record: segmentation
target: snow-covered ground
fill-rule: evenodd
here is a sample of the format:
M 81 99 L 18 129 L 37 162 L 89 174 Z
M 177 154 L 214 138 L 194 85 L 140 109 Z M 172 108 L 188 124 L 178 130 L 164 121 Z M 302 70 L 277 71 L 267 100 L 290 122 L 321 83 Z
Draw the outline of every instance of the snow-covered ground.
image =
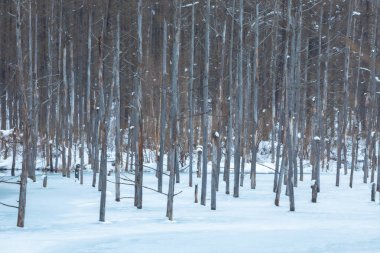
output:
M 257 178 L 257 190 L 250 190 L 247 174 L 244 187 L 240 189 L 240 198 L 234 198 L 224 194 L 225 185 L 221 178 L 220 190 L 217 194 L 217 211 L 211 211 L 209 198 L 205 207 L 194 203 L 194 189 L 187 186 L 187 173 L 181 174 L 181 183 L 175 186 L 176 192 L 183 191 L 174 198 L 174 221 L 170 223 L 165 216 L 166 208 L 166 196 L 144 189 L 143 210 L 137 210 L 133 205 L 133 186 L 122 185 L 122 202 L 114 202 L 114 184 L 108 183 L 106 223 L 98 222 L 100 194 L 97 189 L 91 187 L 91 173 L 85 173 L 84 185 L 81 185 L 72 178 L 63 178 L 58 174 L 48 175 L 48 188 L 42 188 L 42 177 L 38 177 L 37 182 L 28 182 L 26 218 L 26 227 L 22 229 L 16 227 L 17 210 L 0 205 L 0 252 L 9 253 L 27 252 L 32 253 L 41 253 L 140 252 L 190 253 L 215 252 L 235 252 L 282 253 L 315 252 L 376 253 L 380 252 L 380 206 L 377 198 L 376 203 L 370 201 L 370 191 L 369 186 L 361 183 L 361 173 L 356 173 L 354 189 L 348 187 L 348 176 L 342 176 L 341 187 L 335 187 L 335 178 L 333 174 L 324 173 L 321 177 L 321 192 L 318 197 L 318 204 L 311 203 L 310 175 L 306 175 L 305 180 L 295 189 L 296 201 L 296 212 L 289 212 L 287 196 L 282 195 L 280 207 L 274 206 L 274 195 L 272 191 L 273 174 L 259 174 Z M 18 197 L 18 185 L 0 184 L 0 202 L 16 205 Z M 156 188 L 156 179 L 153 173 L 144 173 L 144 185 Z M 195 182 L 200 184 L 199 179 L 194 175 Z M 108 179 L 113 181 L 113 175 Z

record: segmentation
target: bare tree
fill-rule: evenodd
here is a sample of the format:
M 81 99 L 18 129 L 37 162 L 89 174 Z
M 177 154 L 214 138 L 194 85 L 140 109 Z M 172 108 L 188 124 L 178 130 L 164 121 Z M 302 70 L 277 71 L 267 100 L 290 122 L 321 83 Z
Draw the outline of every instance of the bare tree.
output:
M 117 2 L 118 8 L 116 19 L 116 25 L 114 57 L 113 70 L 113 74 L 115 90 L 115 116 L 116 120 L 115 127 L 115 199 L 117 202 L 120 201 L 120 179 L 121 157 L 121 152 L 120 147 L 121 143 L 120 130 L 120 88 L 120 46 L 120 1 Z
M 135 205 L 138 209 L 142 209 L 142 198 L 143 190 L 142 192 L 143 178 L 143 130 L 142 107 L 142 77 L 143 73 L 142 58 L 142 0 L 138 0 L 138 23 L 137 21 L 138 30 L 137 28 L 138 38 L 137 62 L 138 62 L 137 68 L 137 72 L 135 78 L 135 116 L 135 120 L 136 126 L 134 129 L 135 133 L 135 145 L 137 149 L 135 160 Z
M 243 20 L 243 0 L 240 0 L 239 5 L 239 43 L 238 66 L 238 78 L 236 90 L 237 90 L 236 98 L 237 100 L 236 105 L 236 109 L 235 117 L 236 115 L 235 124 L 235 139 L 234 162 L 234 190 L 233 197 L 239 197 L 239 175 L 240 171 L 241 147 L 241 127 L 243 115 L 242 112 L 243 112 L 242 108 L 243 98 L 242 99 L 243 93 L 242 87 L 243 79 Z
M 28 149 L 29 139 L 29 134 L 28 113 L 27 101 L 24 101 L 28 98 L 28 94 L 24 92 L 22 98 L 22 116 L 25 123 L 23 130 L 23 138 L 24 142 L 23 149 L 23 157 L 22 170 L 20 179 L 20 183 L 19 202 L 18 210 L 17 227 L 24 227 L 25 217 L 26 202 L 27 180 L 28 176 L 29 156 L 30 150 Z M 20 87 L 24 87 L 25 91 L 27 90 L 25 86 L 24 80 L 23 57 L 22 51 L 21 28 L 21 0 L 18 0 L 15 2 L 16 6 L 16 41 L 17 49 L 16 47 L 17 60 L 18 80 Z
M 205 40 L 204 63 L 204 69 L 202 85 L 203 95 L 203 100 L 202 107 L 203 111 L 202 120 L 202 128 L 203 148 L 202 153 L 203 151 L 203 155 L 202 162 L 203 160 L 202 173 L 201 199 L 201 205 L 205 205 L 206 203 L 207 176 L 208 151 L 208 117 L 209 107 L 208 103 L 209 97 L 208 93 L 209 77 L 209 73 L 210 41 L 210 0 L 207 0 L 206 4 L 205 23 Z
M 232 100 L 233 92 L 233 50 L 234 30 L 234 26 L 235 0 L 233 0 L 233 3 L 231 17 L 231 22 L 230 41 L 229 56 L 228 54 L 229 64 L 228 62 L 229 70 L 228 95 L 228 114 L 227 129 L 226 152 L 225 158 L 224 175 L 224 179 L 226 183 L 226 194 L 230 194 L 230 164 L 232 153 L 232 147 L 233 143 L 232 136 L 233 128 L 232 130 L 233 112 L 233 98 Z
M 170 123 L 170 132 L 169 136 L 171 145 L 171 159 L 172 160 L 168 159 L 168 165 L 170 173 L 169 184 L 168 196 L 167 203 L 167 211 L 166 215 L 169 220 L 173 220 L 173 209 L 174 193 L 175 175 L 177 171 L 176 167 L 178 167 L 178 129 L 179 131 L 178 122 L 178 70 L 180 45 L 181 23 L 181 10 L 182 0 L 175 0 L 174 6 L 175 10 L 174 15 L 174 22 L 175 34 L 172 51 L 172 58 L 173 60 L 171 72 L 171 89 L 172 93 L 171 100 Z
M 256 8 L 255 33 L 254 34 L 255 38 L 254 47 L 254 51 L 253 78 L 253 91 L 254 95 L 253 100 L 253 119 L 252 136 L 251 159 L 251 175 L 250 173 L 251 181 L 251 189 L 256 189 L 256 169 L 257 155 L 258 135 L 257 130 L 258 132 L 258 101 L 259 95 L 258 97 L 259 89 L 258 91 L 259 82 L 258 77 L 259 55 L 259 6 L 257 3 Z
M 160 148 L 158 169 L 157 173 L 158 179 L 158 191 L 162 193 L 162 180 L 163 166 L 165 147 L 165 139 L 166 133 L 165 129 L 166 123 L 166 105 L 167 101 L 166 96 L 167 98 L 166 92 L 167 94 L 166 87 L 166 80 L 167 72 L 166 68 L 167 62 L 167 24 L 166 20 L 164 20 L 163 29 L 163 43 L 162 66 L 162 82 L 161 97 L 161 101 L 160 136 Z
M 193 156 L 194 140 L 193 117 L 194 112 L 193 103 L 194 75 L 194 57 L 195 29 L 195 3 L 192 4 L 191 25 L 191 38 L 190 55 L 189 78 L 189 86 L 188 91 L 189 99 L 188 97 L 189 118 L 188 122 L 189 140 L 189 145 L 188 143 L 189 149 L 189 186 L 192 187 L 193 181 L 192 177 L 193 171 Z

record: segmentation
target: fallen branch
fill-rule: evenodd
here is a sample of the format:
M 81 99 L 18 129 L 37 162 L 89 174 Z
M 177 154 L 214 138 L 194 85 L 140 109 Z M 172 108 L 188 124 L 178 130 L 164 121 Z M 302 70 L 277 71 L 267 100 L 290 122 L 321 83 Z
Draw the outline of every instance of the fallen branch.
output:
M 12 182 L 4 181 L 0 181 L 0 183 L 12 184 L 16 184 L 18 185 L 21 183 L 17 182 Z
M 127 185 L 131 185 L 131 186 L 135 185 L 135 181 L 128 178 L 121 178 L 123 177 L 119 178 L 125 181 L 132 182 L 130 183 L 120 183 L 118 184 Z M 168 196 L 168 194 L 161 192 L 157 191 L 157 190 L 146 186 L 142 186 L 143 188 L 159 193 L 163 195 Z M 181 191 L 176 193 L 172 196 L 180 195 L 179 194 L 183 192 Z M 114 183 L 116 183 L 109 180 L 107 180 L 109 182 Z
M 18 207 L 16 206 L 10 205 L 0 202 L 0 204 L 5 206 L 14 208 L 18 209 Z
M 256 163 L 269 169 L 274 171 L 276 170 L 272 168 L 264 164 L 263 164 L 256 162 Z

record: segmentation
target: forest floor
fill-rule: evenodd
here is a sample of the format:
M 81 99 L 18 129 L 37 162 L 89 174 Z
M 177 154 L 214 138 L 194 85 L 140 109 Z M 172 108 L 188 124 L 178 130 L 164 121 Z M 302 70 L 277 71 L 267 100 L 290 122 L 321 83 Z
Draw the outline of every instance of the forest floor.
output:
M 108 183 L 106 214 L 106 223 L 98 222 L 100 194 L 96 188 L 91 187 L 92 174 L 86 171 L 83 186 L 72 178 L 64 178 L 59 174 L 48 174 L 48 188 L 42 188 L 42 178 L 40 174 L 35 183 L 28 181 L 25 229 L 16 228 L 17 209 L 0 205 L 0 251 L 6 253 L 26 252 L 31 253 L 53 253 L 130 252 L 180 253 L 227 252 L 288 253 L 313 252 L 378 253 L 380 238 L 380 206 L 377 198 L 375 203 L 370 201 L 370 187 L 362 182 L 362 172 L 356 172 L 353 190 L 349 186 L 349 176 L 342 175 L 340 188 L 335 187 L 335 174 L 326 172 L 321 175 L 321 191 L 318 197 L 318 203 L 311 203 L 310 175 L 305 175 L 305 182 L 300 182 L 295 191 L 296 212 L 289 212 L 288 198 L 282 193 L 280 207 L 274 206 L 274 195 L 272 191 L 273 174 L 257 174 L 257 189 L 250 190 L 249 175 L 245 176 L 244 187 L 240 188 L 240 198 L 224 194 L 225 185 L 221 175 L 220 190 L 217 194 L 217 211 L 210 210 L 210 181 L 208 185 L 207 201 L 206 206 L 194 203 L 194 189 L 187 186 L 188 178 L 187 173 L 181 173 L 181 183 L 175 185 L 175 192 L 183 191 L 174 199 L 174 221 L 168 221 L 166 217 L 166 196 L 144 188 L 143 199 L 143 210 L 138 210 L 133 205 L 133 186 L 122 185 L 121 191 L 123 199 L 119 202 L 114 202 L 114 184 Z M 0 184 L 0 202 L 17 206 L 18 192 L 18 185 Z M 153 173 L 144 173 L 144 185 L 156 188 L 156 179 Z M 195 182 L 201 186 L 199 178 L 194 175 Z M 113 173 L 108 179 L 114 181 Z M 166 184 L 163 191 L 167 191 Z

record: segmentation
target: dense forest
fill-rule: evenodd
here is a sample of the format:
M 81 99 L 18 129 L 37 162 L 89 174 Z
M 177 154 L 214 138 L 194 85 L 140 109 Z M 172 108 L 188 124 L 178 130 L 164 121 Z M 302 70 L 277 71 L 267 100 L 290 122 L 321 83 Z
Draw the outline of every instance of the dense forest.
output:
M 227 0 L 125 0 L 1 0 L 0 5 L 0 85 L 1 130 L 10 130 L 10 134 L 1 136 L 1 159 L 13 157 L 12 172 L 14 176 L 17 150 L 21 148 L 22 164 L 18 226 L 23 226 L 25 206 L 27 178 L 35 179 L 37 156 L 46 160 L 46 169 L 70 178 L 70 170 L 75 167 L 73 152 L 79 149 L 81 180 L 85 164 L 89 164 L 94 173 L 93 183 L 102 193 L 100 220 L 104 221 L 107 178 L 107 152 L 115 152 L 115 183 L 120 185 L 120 171 L 129 171 L 134 174 L 135 206 L 142 209 L 142 196 L 145 149 L 156 153 L 157 192 L 167 192 L 168 202 L 167 217 L 173 219 L 174 184 L 180 180 L 180 167 L 188 163 L 188 177 L 181 177 L 192 185 L 193 175 L 202 177 L 201 204 L 206 204 L 207 163 L 212 160 L 211 207 L 215 209 L 215 190 L 222 190 L 218 175 L 225 183 L 224 192 L 239 198 L 239 187 L 244 179 L 244 164 L 251 163 L 249 182 L 253 190 L 256 186 L 256 158 L 260 142 L 269 141 L 271 160 L 275 165 L 273 189 L 278 206 L 282 186 L 285 182 L 291 211 L 295 210 L 293 187 L 304 178 L 303 164 L 306 159 L 312 164 L 312 201 L 316 202 L 320 186 L 321 169 L 329 170 L 330 160 L 336 161 L 336 186 L 340 186 L 340 174 L 350 174 L 351 182 L 356 169 L 364 170 L 363 182 L 374 182 L 372 191 L 380 191 L 380 174 L 375 172 L 380 166 L 377 160 L 380 155 L 379 129 L 380 125 L 379 95 L 378 25 L 380 2 L 375 0 Z M 359 142 L 366 151 L 359 169 L 358 157 Z M 162 176 L 170 176 L 168 191 L 162 187 Z M 116 191 L 115 201 L 120 201 L 120 191 Z

